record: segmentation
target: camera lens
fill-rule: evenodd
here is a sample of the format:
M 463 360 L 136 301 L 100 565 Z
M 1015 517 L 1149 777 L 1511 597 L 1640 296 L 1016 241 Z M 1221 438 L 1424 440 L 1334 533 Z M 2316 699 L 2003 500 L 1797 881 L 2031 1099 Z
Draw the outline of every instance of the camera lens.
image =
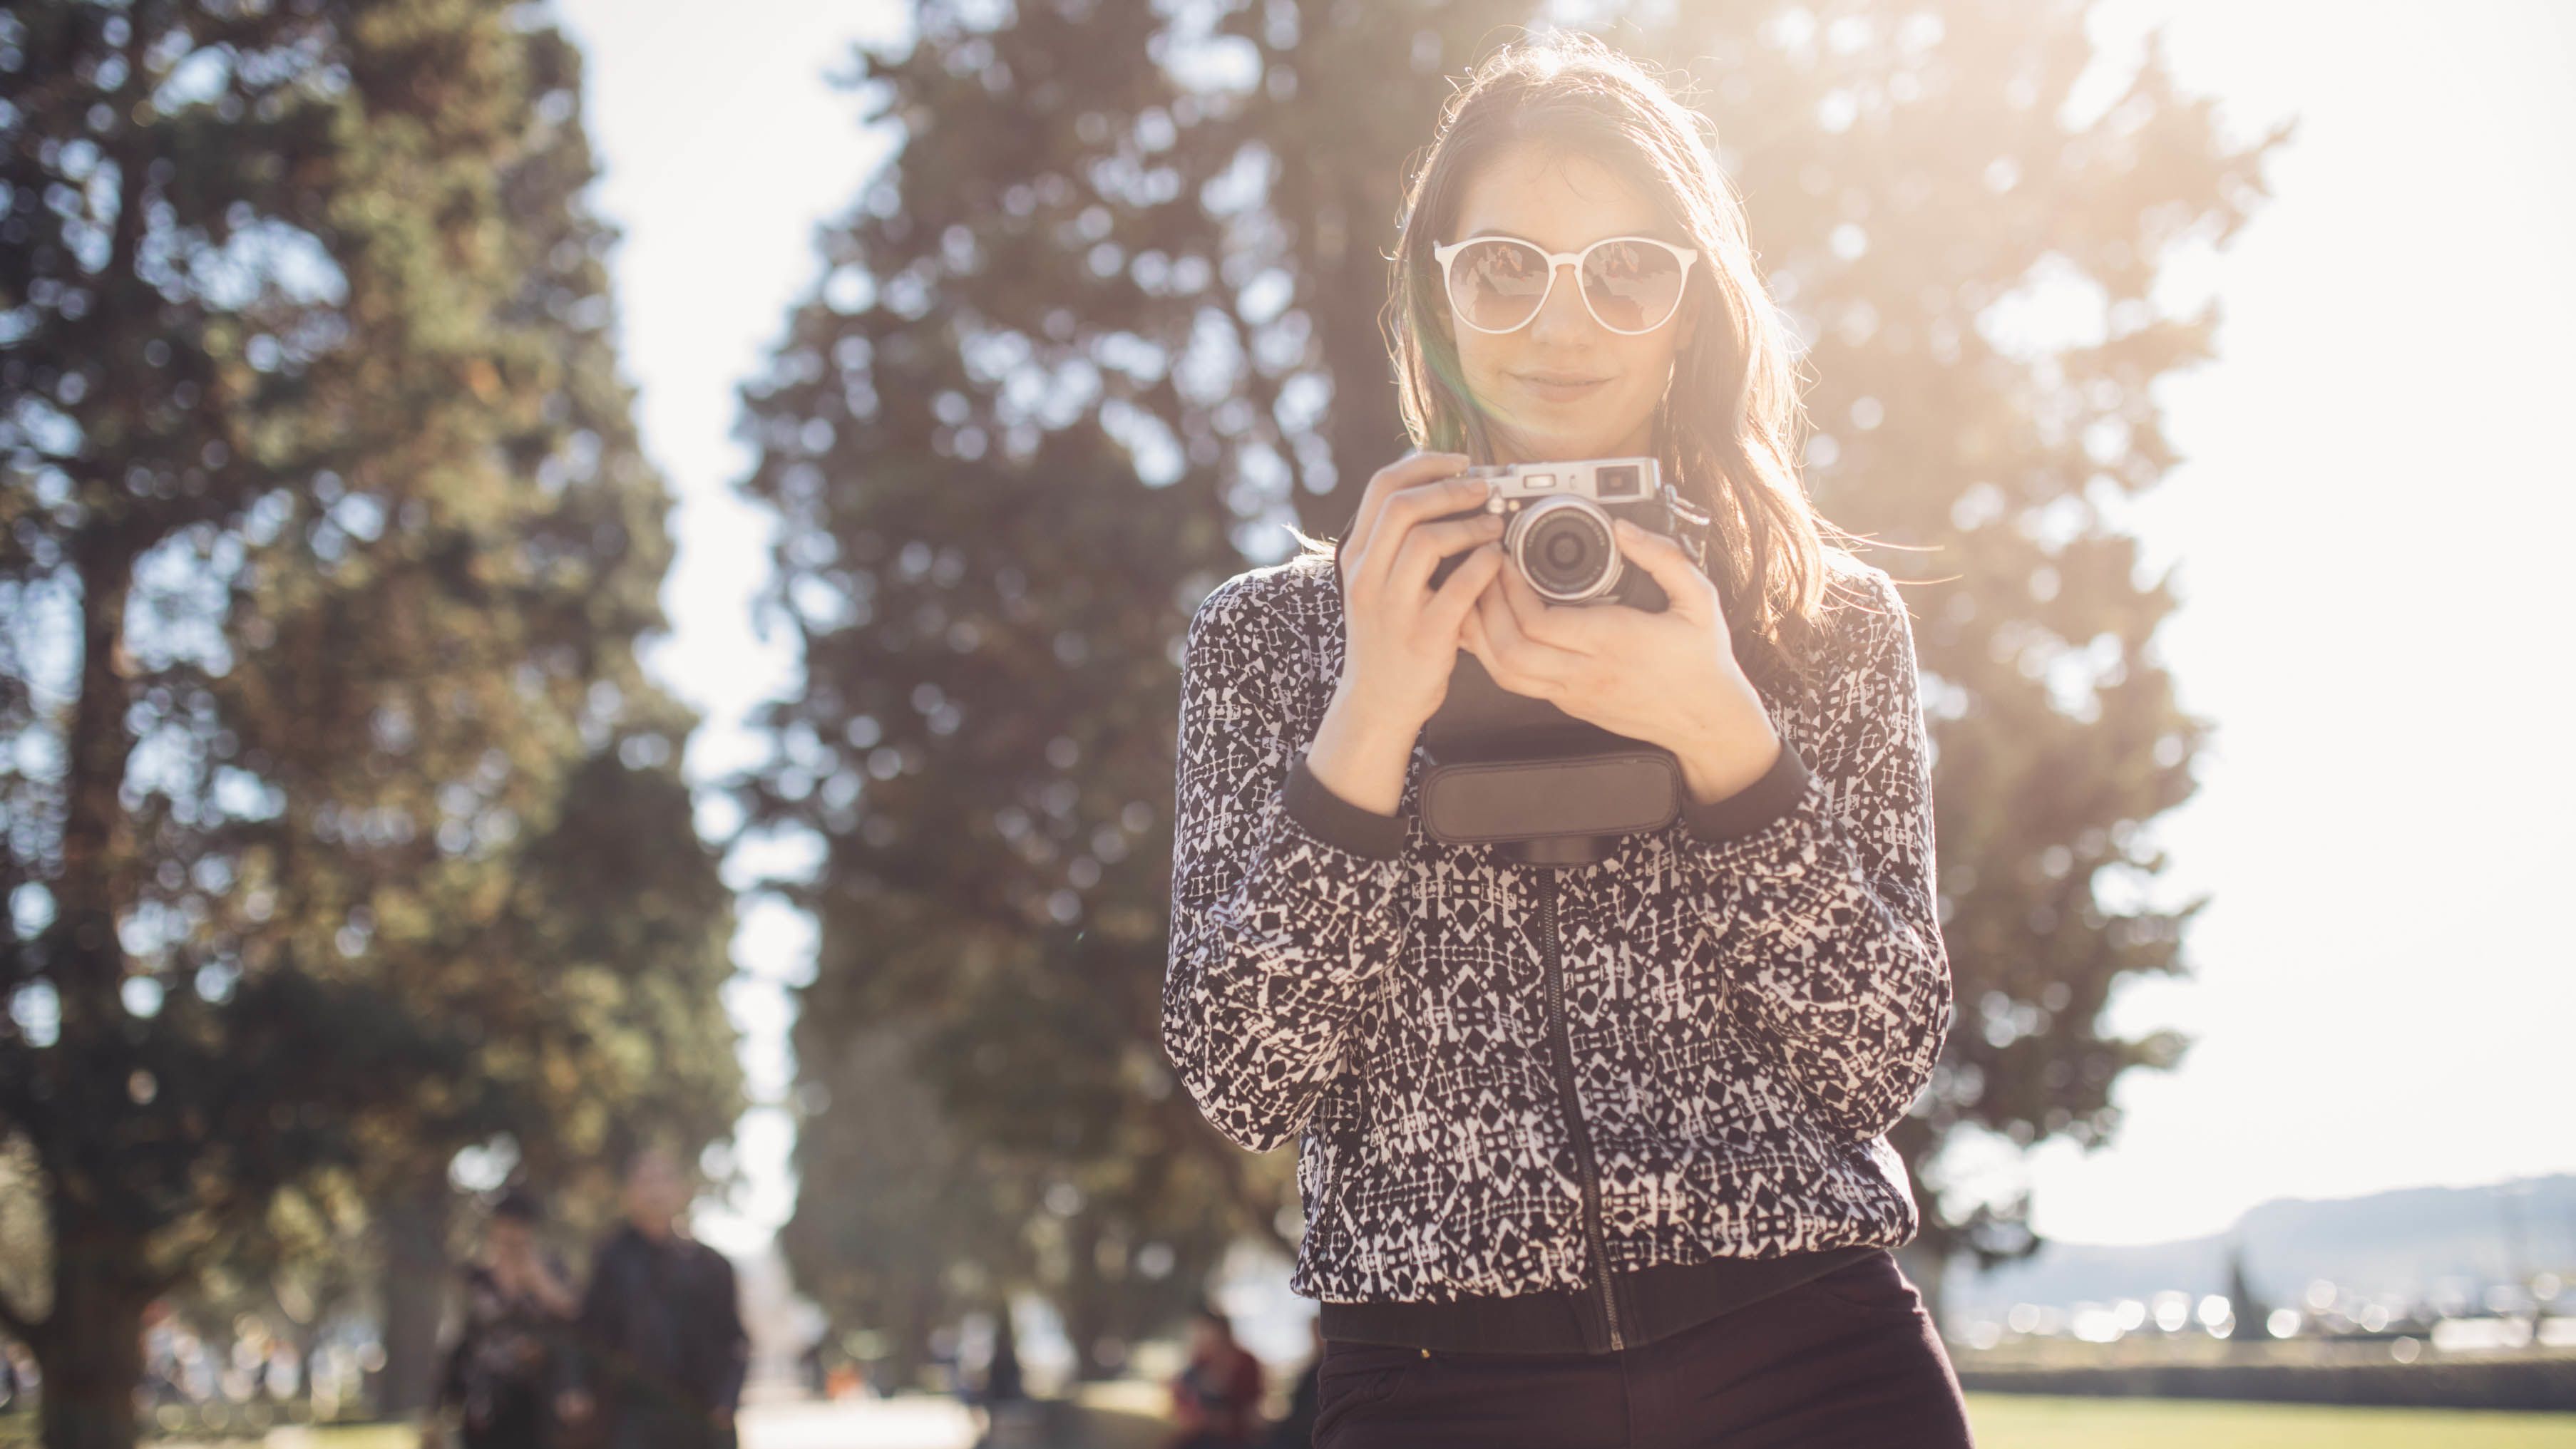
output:
M 1585 498 L 1547 499 L 1514 519 L 1516 538 L 1509 541 L 1510 550 L 1523 575 L 1542 596 L 1560 602 L 1579 602 L 1607 591 L 1618 575 L 1619 558 L 1607 516 Z

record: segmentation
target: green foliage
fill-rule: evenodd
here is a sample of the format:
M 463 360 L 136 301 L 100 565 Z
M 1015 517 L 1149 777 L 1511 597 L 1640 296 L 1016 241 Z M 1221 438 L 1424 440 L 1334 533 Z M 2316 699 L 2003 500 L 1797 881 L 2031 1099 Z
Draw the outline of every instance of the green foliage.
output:
M 33 1153 L 52 1233 L 49 1316 L 5 1311 L 48 1360 L 50 1442 L 122 1443 L 130 1312 L 212 1263 L 271 1266 L 339 1232 L 285 1233 L 275 1210 L 336 1181 L 378 1190 L 496 1134 L 550 1172 L 600 1153 L 639 1120 L 703 1142 L 738 1105 L 729 1031 L 713 999 L 731 909 L 675 771 L 690 720 L 637 672 L 634 641 L 660 624 L 664 493 L 639 456 L 610 341 L 604 231 L 580 204 L 593 164 L 578 125 L 578 58 L 560 38 L 501 0 L 114 7 L 57 0 L 0 18 L 0 699 L 0 883 L 15 920 L 0 942 L 0 1122 Z
M 842 1104 L 833 1062 L 863 1032 L 896 1032 L 946 1126 L 1043 1178 L 1113 1184 L 1088 1202 L 1125 1244 L 1198 1240 L 1218 1223 L 1285 1241 L 1295 1197 L 1286 1159 L 1232 1156 L 1172 1089 L 1156 1046 L 1155 993 L 1163 965 L 1175 640 L 1209 584 L 1287 549 L 1282 523 L 1336 530 L 1371 472 L 1404 450 L 1379 320 L 1402 182 L 1461 70 L 1534 6 L 1329 0 L 1171 6 L 1108 0 L 992 6 L 932 0 L 903 50 L 862 56 L 857 83 L 902 149 L 822 244 L 829 273 L 746 398 L 752 493 L 784 514 L 776 605 L 802 635 L 809 687 L 765 716 L 776 758 L 743 782 L 756 828 L 820 837 L 822 869 L 788 889 L 821 923 L 821 963 L 796 1038 L 803 1077 Z M 2108 1090 L 2121 1071 L 2176 1061 L 2177 1037 L 2117 1038 L 2099 1020 L 2113 983 L 2132 972 L 2181 972 L 2182 910 L 2147 907 L 2152 817 L 2184 800 L 2203 723 L 2182 713 L 2149 641 L 2175 602 L 2163 579 L 2141 584 L 2118 510 L 2171 466 L 2150 384 L 2209 355 L 2215 315 L 2165 319 L 2144 303 L 2166 250 L 2195 234 L 2224 240 L 2261 197 L 2264 152 L 2219 137 L 2207 102 L 2177 95 L 2158 55 L 2100 116 L 2060 121 L 2090 51 L 2082 5 L 1596 6 L 1612 44 L 1690 70 L 1811 379 L 1804 473 L 1825 516 L 1904 550 L 1887 563 L 1913 599 L 1938 757 L 1943 908 L 1965 1029 L 1896 1146 L 1918 1169 L 1930 1242 L 1999 1258 L 2030 1248 L 2025 1204 L 1944 1204 L 1938 1150 L 1961 1129 L 2098 1142 L 2117 1125 Z M 827 1223 L 876 1193 L 902 1235 L 954 1252 L 957 1232 L 850 1144 L 838 1109 L 805 1120 L 796 1268 L 846 1312 L 869 1304 Z M 2052 264 L 2100 286 L 2100 337 L 2006 349 L 1988 339 L 2001 302 Z M 1017 1265 L 1023 1229 L 1000 1223 L 985 1253 Z M 1139 1290 L 1047 1282 L 1060 1301 Z
M 800 1291 L 831 1307 L 843 1322 L 874 1326 L 887 1351 L 886 1382 L 910 1384 L 925 1363 L 929 1332 L 951 1319 L 958 1302 L 986 1303 L 1037 1273 L 1037 1247 L 1021 1229 L 1043 1219 L 1046 1183 L 1024 1165 L 960 1132 L 913 1069 L 903 1039 L 889 1030 L 829 1030 L 817 1022 L 813 1030 L 800 1026 L 799 1043 L 817 1045 L 800 1094 L 806 1112 L 798 1162 L 815 1210 L 801 1210 L 781 1231 L 781 1247 L 795 1268 Z
M 839 269 L 796 315 L 789 342 L 747 400 L 763 456 L 750 488 L 788 515 L 780 595 L 804 637 L 807 689 L 766 716 L 781 755 L 749 788 L 754 828 L 805 827 L 830 842 L 821 876 L 788 892 L 820 918 L 822 961 L 798 1027 L 798 1058 L 836 1106 L 807 1120 L 799 1157 L 805 1205 L 787 1243 L 800 1276 L 846 1312 L 895 1290 L 856 1282 L 804 1214 L 846 1215 L 862 1195 L 909 1193 L 838 1141 L 849 1099 L 830 1067 L 863 1031 L 896 1030 L 952 1126 L 986 1148 L 989 1171 L 1045 1184 L 1063 1211 L 1016 1218 L 977 1252 L 1053 1296 L 1086 1352 L 1178 1308 L 1232 1233 L 1272 1228 L 1286 1164 L 1254 1164 L 1209 1134 L 1163 1064 L 1156 1029 L 1166 922 L 1175 639 L 1190 606 L 1242 559 L 1213 436 L 1142 477 L 1121 429 L 1158 427 L 1199 381 L 1143 360 L 1192 332 L 1214 275 L 1214 249 L 1174 254 L 1160 293 L 1093 269 L 1075 238 L 1193 225 L 1194 203 L 1115 214 L 1071 178 L 1096 147 L 1068 108 L 1102 92 L 1133 105 L 1185 99 L 1146 52 L 1160 19 L 1145 5 L 1108 5 L 1075 22 L 1038 10 L 986 37 L 933 6 L 912 55 L 870 64 L 889 114 L 942 117 L 916 129 L 900 168 L 825 247 Z M 1105 366 L 1096 329 L 1109 317 L 1132 329 L 1124 362 Z M 911 1231 L 921 1242 L 951 1242 L 957 1223 L 922 1219 Z

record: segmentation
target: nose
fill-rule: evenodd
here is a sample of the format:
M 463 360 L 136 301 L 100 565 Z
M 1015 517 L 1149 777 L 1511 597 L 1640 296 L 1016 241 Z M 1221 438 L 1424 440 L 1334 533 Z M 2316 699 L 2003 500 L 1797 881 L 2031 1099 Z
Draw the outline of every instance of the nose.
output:
M 1596 325 L 1581 294 L 1580 272 L 1575 262 L 1558 263 L 1540 313 L 1530 322 L 1530 331 L 1535 339 L 1576 335 Z

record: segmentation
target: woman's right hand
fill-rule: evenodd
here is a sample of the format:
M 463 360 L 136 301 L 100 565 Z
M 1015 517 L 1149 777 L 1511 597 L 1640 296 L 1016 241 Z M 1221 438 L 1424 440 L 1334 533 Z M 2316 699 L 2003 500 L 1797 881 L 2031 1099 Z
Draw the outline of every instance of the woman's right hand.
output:
M 1445 699 L 1467 615 L 1502 565 L 1502 518 L 1482 512 L 1463 518 L 1446 517 L 1479 506 L 1490 492 L 1485 479 L 1456 477 L 1470 460 L 1459 453 L 1412 453 L 1372 476 L 1341 552 L 1346 644 L 1342 674 L 1307 761 L 1318 782 L 1354 805 L 1386 815 L 1397 810 L 1414 738 Z M 1445 557 L 1466 555 L 1437 589 L 1429 581 Z

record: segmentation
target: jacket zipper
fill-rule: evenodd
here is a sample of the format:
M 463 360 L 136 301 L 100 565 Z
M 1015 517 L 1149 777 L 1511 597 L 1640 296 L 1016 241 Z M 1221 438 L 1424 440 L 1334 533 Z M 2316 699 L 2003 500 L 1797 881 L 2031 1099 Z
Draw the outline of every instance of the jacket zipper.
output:
M 1544 976 L 1548 1014 L 1557 1049 L 1558 1083 L 1581 1176 L 1585 1233 L 1590 1252 L 1593 1281 L 1603 1308 L 1612 1351 L 1625 1347 L 1607 1255 L 1597 1168 L 1577 1096 L 1568 1019 L 1565 1009 L 1561 947 L 1558 928 L 1558 876 L 1555 868 L 1542 868 L 1540 897 Z

